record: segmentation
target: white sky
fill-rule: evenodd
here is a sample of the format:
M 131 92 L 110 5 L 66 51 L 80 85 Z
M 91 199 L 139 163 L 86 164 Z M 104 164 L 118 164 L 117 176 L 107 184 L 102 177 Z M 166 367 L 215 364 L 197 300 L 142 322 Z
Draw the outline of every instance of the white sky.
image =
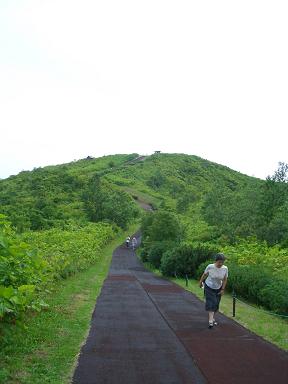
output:
M 150 154 L 154 151 L 194 154 L 225 165 L 247 174 L 264 178 L 276 169 L 278 161 L 288 162 L 287 139 L 288 107 L 288 1 L 262 0 L 212 0 L 144 0 L 0 0 L 0 178 L 35 167 L 66 162 L 92 155 L 97 157 L 105 154 L 130 153 Z

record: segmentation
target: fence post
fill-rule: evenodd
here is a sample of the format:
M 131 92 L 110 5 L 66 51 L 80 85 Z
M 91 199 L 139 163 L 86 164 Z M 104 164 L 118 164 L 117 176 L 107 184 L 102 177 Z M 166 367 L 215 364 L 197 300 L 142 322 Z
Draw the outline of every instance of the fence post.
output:
M 186 286 L 187 288 L 188 286 L 188 280 L 189 282 L 187 274 L 185 274 Z
M 232 292 L 233 302 L 233 317 L 235 317 L 236 311 L 236 294 L 234 290 L 234 288 Z

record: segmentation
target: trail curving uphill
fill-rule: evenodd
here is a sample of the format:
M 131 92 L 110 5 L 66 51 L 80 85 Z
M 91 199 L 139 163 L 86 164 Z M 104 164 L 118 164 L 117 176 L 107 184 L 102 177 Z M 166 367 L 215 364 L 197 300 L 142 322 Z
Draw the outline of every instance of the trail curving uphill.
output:
M 195 384 L 201 383 L 222 384 L 281 384 L 288 383 L 288 358 L 287 354 L 223 315 L 219 314 L 220 325 L 211 331 L 207 327 L 207 318 L 202 302 L 191 293 L 176 285 L 147 271 L 131 249 L 127 249 L 122 244 L 114 251 L 109 273 L 105 281 L 92 316 L 90 331 L 85 344 L 81 350 L 73 378 L 73 384 Z M 137 236 L 140 242 L 140 232 Z

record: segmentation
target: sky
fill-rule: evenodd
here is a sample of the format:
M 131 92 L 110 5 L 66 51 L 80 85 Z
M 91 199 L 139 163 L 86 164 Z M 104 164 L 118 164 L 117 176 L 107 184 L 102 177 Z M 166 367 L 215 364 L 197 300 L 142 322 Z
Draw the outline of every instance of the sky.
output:
M 288 49 L 288 1 L 244 0 L 239 1 L 223 0 L 141 0 L 0 0 L 0 178 L 37 167 L 68 162 L 85 157 L 124 153 L 152 154 L 156 149 L 168 153 L 184 153 L 196 155 L 227 166 L 240 172 L 262 178 L 272 174 L 280 161 L 288 163 Z

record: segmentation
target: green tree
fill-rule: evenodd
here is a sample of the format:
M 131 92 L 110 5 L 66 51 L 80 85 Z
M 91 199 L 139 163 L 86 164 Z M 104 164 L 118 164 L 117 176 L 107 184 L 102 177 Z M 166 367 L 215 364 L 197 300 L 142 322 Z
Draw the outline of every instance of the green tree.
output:
M 149 179 L 147 182 L 147 185 L 156 190 L 160 188 L 161 186 L 165 184 L 166 180 L 166 177 L 162 174 L 161 170 L 158 169 Z
M 113 222 L 122 228 L 126 228 L 128 223 L 129 223 L 139 215 L 139 209 L 136 205 L 132 197 L 125 192 L 118 189 L 106 181 L 104 181 L 96 174 L 91 178 L 83 195 L 84 204 L 85 210 L 90 221 L 94 222 L 103 221 L 109 221 Z
M 262 239 L 267 240 L 270 245 L 287 241 L 288 235 L 288 164 L 282 163 L 280 162 L 278 167 L 273 176 L 268 176 L 264 185 L 261 190 L 261 199 L 258 208 L 258 237 Z
M 172 212 L 163 210 L 159 210 L 154 213 L 148 213 L 146 217 L 142 220 L 142 229 L 144 240 L 149 242 L 160 241 L 170 241 L 179 242 L 183 233 L 183 229 L 182 228 L 179 220 L 176 214 Z

